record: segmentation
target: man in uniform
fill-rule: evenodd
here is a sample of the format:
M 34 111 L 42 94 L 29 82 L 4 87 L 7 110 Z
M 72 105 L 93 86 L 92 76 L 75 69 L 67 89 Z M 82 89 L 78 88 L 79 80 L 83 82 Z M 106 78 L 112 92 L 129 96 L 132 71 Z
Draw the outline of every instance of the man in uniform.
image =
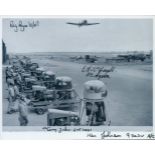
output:
M 7 113 L 10 114 L 12 114 L 14 111 L 14 107 L 15 95 L 14 86 L 13 88 L 14 84 L 15 83 L 10 82 L 8 88 L 8 101 L 9 101 L 8 105 L 8 109 Z
M 19 103 L 18 107 L 19 113 L 19 118 L 20 126 L 27 126 L 28 122 L 28 111 L 27 102 L 25 96 L 21 95 L 19 95 Z

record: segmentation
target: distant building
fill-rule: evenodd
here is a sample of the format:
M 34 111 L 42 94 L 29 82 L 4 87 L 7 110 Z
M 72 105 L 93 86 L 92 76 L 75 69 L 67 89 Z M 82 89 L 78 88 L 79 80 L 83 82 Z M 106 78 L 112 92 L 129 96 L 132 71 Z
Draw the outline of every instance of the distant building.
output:
M 3 53 L 2 57 L 3 61 L 2 59 L 3 64 L 6 62 L 7 58 L 7 52 L 5 43 L 4 43 L 2 39 L 2 53 Z

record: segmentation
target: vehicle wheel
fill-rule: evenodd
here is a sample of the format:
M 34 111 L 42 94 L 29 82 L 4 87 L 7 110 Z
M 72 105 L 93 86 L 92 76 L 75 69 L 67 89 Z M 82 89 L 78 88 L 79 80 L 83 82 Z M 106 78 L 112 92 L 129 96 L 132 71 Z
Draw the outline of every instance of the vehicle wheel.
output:
M 45 112 L 45 110 L 41 108 L 37 109 L 36 108 L 36 113 L 40 115 L 43 115 Z

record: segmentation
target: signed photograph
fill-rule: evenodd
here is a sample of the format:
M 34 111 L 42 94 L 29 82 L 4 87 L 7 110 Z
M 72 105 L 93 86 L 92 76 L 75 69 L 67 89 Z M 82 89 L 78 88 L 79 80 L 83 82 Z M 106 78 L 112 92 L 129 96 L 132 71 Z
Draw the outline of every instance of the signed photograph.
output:
M 153 125 L 153 18 L 147 18 L 143 17 L 135 18 L 118 18 L 117 16 L 112 18 L 92 17 L 86 18 L 81 16 L 78 18 L 69 17 L 31 18 L 3 18 L 2 21 L 2 111 L 2 121 L 3 131 L 23 131 L 27 130 L 36 131 L 40 126 L 40 130 L 52 129 L 52 127 L 67 127 L 78 128 L 86 127 L 86 129 L 103 130 L 107 127 L 120 129 L 124 128 L 129 129 L 133 127 L 152 129 Z

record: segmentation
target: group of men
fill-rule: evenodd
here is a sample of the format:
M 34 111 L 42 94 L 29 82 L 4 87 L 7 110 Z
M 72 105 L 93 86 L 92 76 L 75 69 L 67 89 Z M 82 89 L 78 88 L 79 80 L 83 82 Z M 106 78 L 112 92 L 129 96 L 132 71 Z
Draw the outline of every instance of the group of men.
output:
M 22 82 L 21 73 L 23 69 L 19 66 L 17 66 L 13 64 L 9 65 L 11 66 L 7 66 L 5 71 L 6 81 L 8 89 L 8 105 L 7 114 L 13 114 L 18 112 L 19 114 L 19 122 L 21 126 L 26 126 L 28 123 L 28 109 L 27 105 L 28 101 L 26 97 L 23 95 L 21 85 L 22 87 Z

